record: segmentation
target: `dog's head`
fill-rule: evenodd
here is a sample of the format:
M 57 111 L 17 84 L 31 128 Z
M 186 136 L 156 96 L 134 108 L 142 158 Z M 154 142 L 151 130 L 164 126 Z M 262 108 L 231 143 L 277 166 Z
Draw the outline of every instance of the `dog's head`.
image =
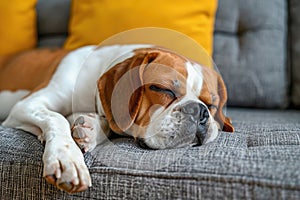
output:
M 229 119 L 223 113 L 223 108 L 226 102 L 227 98 L 226 88 L 220 75 L 210 68 L 204 67 L 172 52 L 158 48 L 145 48 L 135 50 L 134 55 L 115 65 L 101 77 L 98 82 L 98 88 L 101 104 L 110 127 L 116 133 L 126 133 L 141 140 L 150 148 L 159 149 L 178 147 L 195 144 L 204 144 L 214 140 L 218 134 L 218 129 L 229 132 L 233 132 L 233 127 Z

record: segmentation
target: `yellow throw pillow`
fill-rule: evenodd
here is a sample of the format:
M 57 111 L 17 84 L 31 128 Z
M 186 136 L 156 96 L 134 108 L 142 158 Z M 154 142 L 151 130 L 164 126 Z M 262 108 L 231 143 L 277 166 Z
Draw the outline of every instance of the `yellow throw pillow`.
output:
M 69 36 L 64 46 L 66 49 L 74 49 L 85 45 L 94 44 L 98 44 L 110 37 L 121 32 L 135 28 L 150 27 L 155 27 L 166 28 L 178 31 L 192 38 L 205 48 L 210 56 L 212 52 L 213 32 L 215 13 L 217 5 L 217 0 L 130 0 L 72 0 L 71 18 L 69 28 Z
M 1 0 L 0 3 L 0 55 L 7 55 L 15 53 L 23 50 L 28 49 L 35 47 L 37 42 L 36 23 L 36 13 L 35 8 L 37 0 Z

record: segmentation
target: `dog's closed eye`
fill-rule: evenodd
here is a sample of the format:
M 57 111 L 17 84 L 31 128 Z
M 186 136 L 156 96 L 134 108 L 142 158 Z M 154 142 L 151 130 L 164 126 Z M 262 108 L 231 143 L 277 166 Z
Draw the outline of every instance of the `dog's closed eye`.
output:
M 175 99 L 176 97 L 176 95 L 172 90 L 160 87 L 161 86 L 154 85 L 150 85 L 149 89 L 153 91 L 159 92 L 162 93 L 169 95 L 172 99 Z
M 216 109 L 217 111 L 218 107 L 218 106 L 210 104 L 211 105 L 207 105 L 208 109 Z

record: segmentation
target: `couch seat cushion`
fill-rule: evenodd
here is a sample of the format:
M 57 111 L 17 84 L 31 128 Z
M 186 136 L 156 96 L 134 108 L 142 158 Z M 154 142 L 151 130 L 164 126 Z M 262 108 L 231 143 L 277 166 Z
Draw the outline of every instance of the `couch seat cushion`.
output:
M 296 199 L 300 194 L 300 111 L 255 110 L 241 109 L 230 109 L 228 114 L 232 117 L 236 130 L 235 134 L 221 132 L 216 141 L 204 146 L 155 151 L 142 149 L 131 138 L 118 138 L 100 145 L 93 152 L 85 154 L 85 159 L 90 171 L 94 185 L 85 192 L 72 195 L 61 192 L 45 182 L 42 178 L 42 157 L 43 145 L 33 136 L 24 132 L 0 127 L 0 175 L 1 183 L 0 196 L 10 199 L 20 198 L 25 199 L 31 198 L 38 199 L 58 198 L 87 199 L 95 198 L 128 199 L 219 199 L 227 198 L 232 199 L 269 199 L 273 198 Z

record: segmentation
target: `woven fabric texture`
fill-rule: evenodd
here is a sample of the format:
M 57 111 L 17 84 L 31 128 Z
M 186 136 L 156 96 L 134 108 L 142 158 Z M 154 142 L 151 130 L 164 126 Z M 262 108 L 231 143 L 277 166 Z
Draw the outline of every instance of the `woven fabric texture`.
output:
M 47 184 L 42 177 L 42 159 L 43 146 L 35 137 L 27 133 L 13 129 L 0 128 L 0 177 L 1 181 L 0 196 L 6 199 L 103 199 L 199 199 L 242 199 L 246 198 L 257 199 L 281 198 L 286 199 L 297 199 L 300 195 L 300 112 L 294 111 L 255 110 L 241 109 L 230 109 L 229 114 L 233 119 L 236 130 L 235 134 L 221 132 L 216 141 L 200 147 L 190 147 L 166 150 L 148 150 L 140 148 L 131 138 L 118 138 L 100 145 L 93 152 L 85 154 L 85 160 L 89 168 L 92 177 L 93 185 L 88 191 L 72 195 L 66 194 Z

